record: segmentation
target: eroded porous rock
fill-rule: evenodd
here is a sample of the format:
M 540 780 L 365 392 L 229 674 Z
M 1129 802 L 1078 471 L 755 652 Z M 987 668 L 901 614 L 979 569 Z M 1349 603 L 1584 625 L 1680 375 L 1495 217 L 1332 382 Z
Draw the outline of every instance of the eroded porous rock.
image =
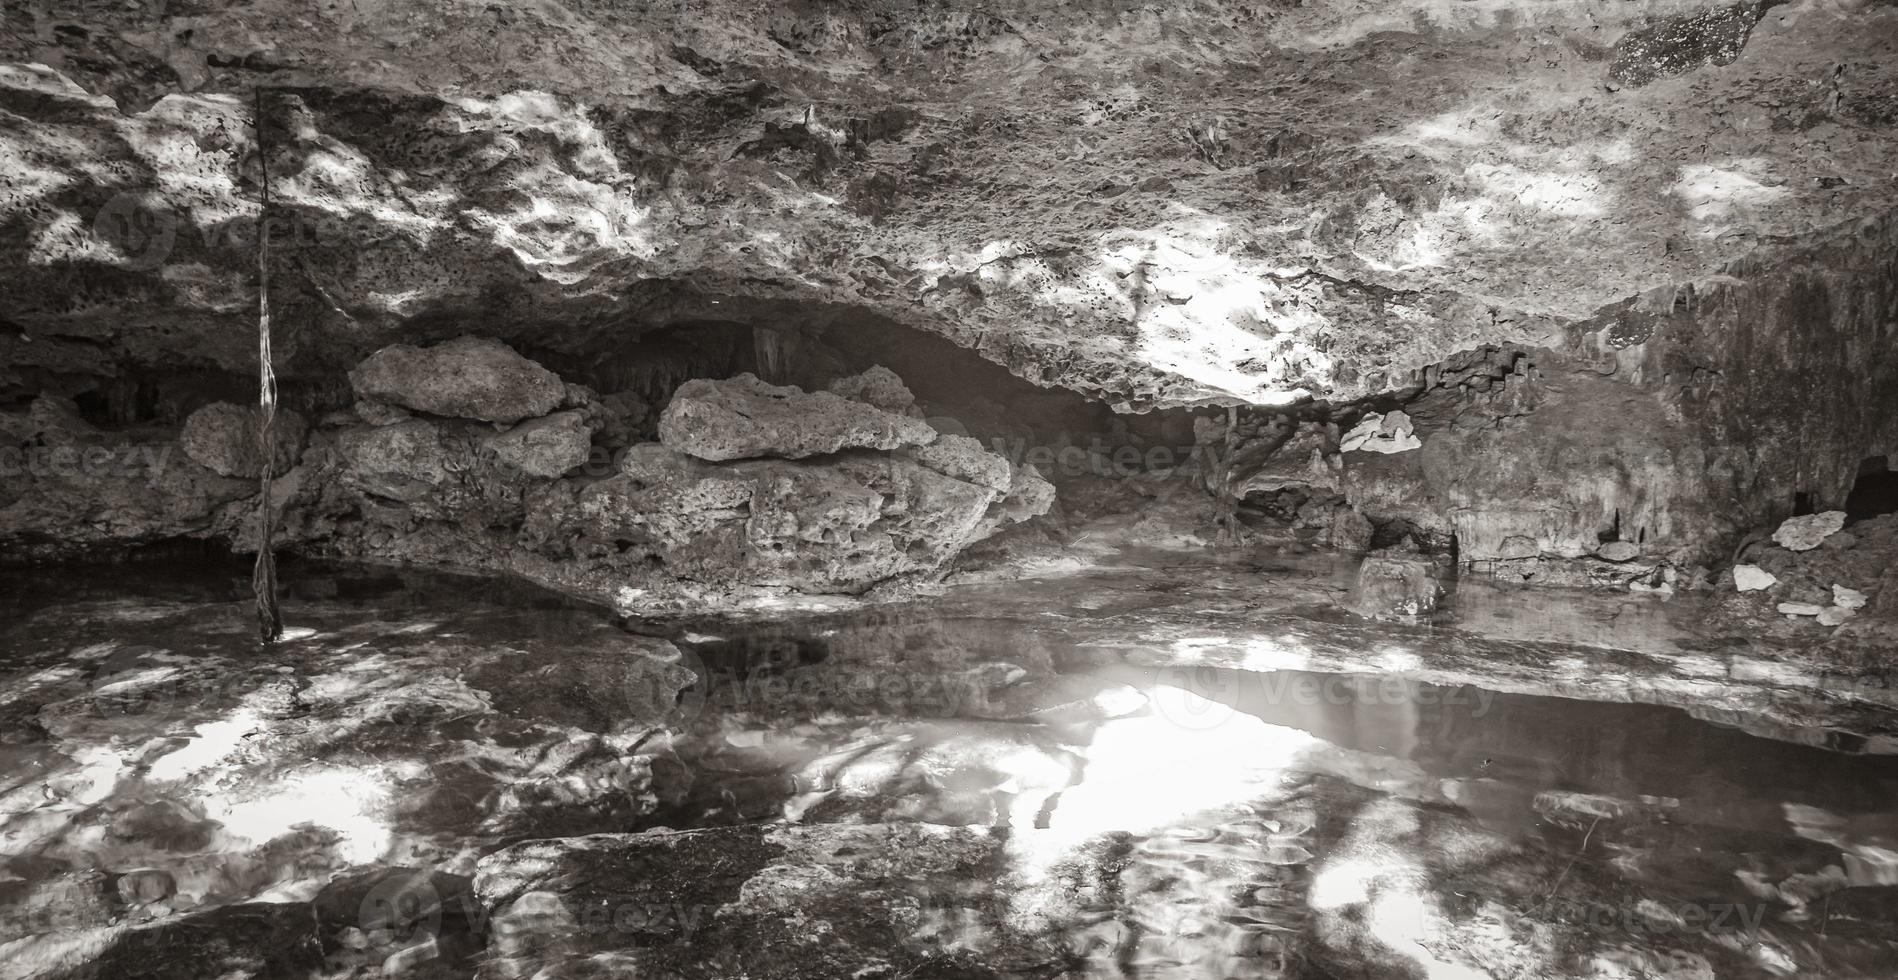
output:
M 369 424 L 359 410 L 332 412 L 311 436 L 300 463 L 271 485 L 280 545 L 338 556 L 511 572 L 559 589 L 633 609 L 715 608 L 785 591 L 852 594 L 919 586 L 942 576 L 967 546 L 1052 509 L 1055 489 L 1029 465 L 1016 466 L 969 437 L 941 435 L 920 419 L 831 393 L 768 386 L 748 375 L 715 385 L 686 382 L 674 408 L 698 392 L 739 392 L 738 402 L 712 399 L 724 408 L 753 399 L 776 406 L 771 425 L 752 426 L 737 410 L 717 417 L 716 439 L 741 440 L 758 456 L 713 462 L 648 441 L 609 451 L 594 442 L 596 432 L 627 433 L 643 407 L 561 383 L 563 409 L 511 424 L 403 412 Z M 176 514 L 170 532 L 223 536 L 239 547 L 254 547 L 256 484 L 232 479 L 205 503 L 167 500 L 164 486 L 143 489 L 135 498 L 152 506 L 202 506 L 203 518 L 187 524 Z M 77 508 L 87 487 L 76 486 L 64 496 L 41 490 L 0 511 L 34 529 L 50 518 L 49 507 Z M 874 392 L 893 408 L 903 405 L 901 380 L 885 370 L 845 379 L 853 393 Z M 89 429 L 67 430 L 22 414 L 3 419 L 34 438 L 105 439 Z M 181 455 L 176 468 L 198 483 L 223 479 Z M 683 409 L 668 415 L 674 434 L 707 417 Z
M 1282 415 L 1293 436 L 1263 469 L 1245 458 L 1203 477 L 1222 505 L 1295 485 L 1329 489 L 1376 526 L 1454 540 L 1466 565 L 1527 580 L 1651 586 L 1656 575 L 1727 566 L 1742 535 L 1811 505 L 1841 507 L 1860 459 L 1898 452 L 1898 367 L 1886 356 L 1893 295 L 1898 8 L 1888 3 L 1566 6 L 1525 17 L 1487 5 L 1430 4 L 1404 18 L 1370 4 L 1285 4 L 1268 18 L 1233 0 L 1164 11 L 1101 6 L 1047 18 L 956 0 L 918 12 L 880 2 L 774 11 L 716 0 L 640 18 L 586 3 L 511 17 L 439 0 L 324 5 L 313 12 L 279 0 L 37 6 L 0 39 L 0 96 L 23 156 L 0 218 L 0 402 L 80 396 L 104 443 L 155 444 L 182 419 L 148 409 L 154 377 L 254 372 L 256 161 L 270 163 L 273 221 L 295 244 L 270 251 L 283 375 L 334 411 L 340 371 L 387 344 L 357 375 L 362 423 L 522 422 L 583 405 L 533 361 L 589 366 L 663 333 L 685 348 L 728 327 L 754 331 L 752 357 L 635 366 L 595 437 L 614 452 L 655 435 L 647 418 L 682 381 L 754 370 L 892 417 L 918 413 L 894 374 L 795 373 L 797 346 L 829 331 L 917 331 L 970 350 L 1026 380 L 1127 410 L 1211 408 Z M 481 562 L 516 533 L 559 563 L 574 536 L 529 497 L 566 500 L 578 441 L 563 421 L 544 450 L 514 452 L 517 475 L 489 486 L 479 432 L 443 426 L 416 465 L 384 458 L 334 486 L 336 437 L 279 492 L 293 534 Z M 40 552 L 236 528 L 247 499 L 193 477 L 157 489 L 32 478 L 0 485 L 0 538 Z M 717 426 L 697 436 L 704 461 L 787 458 L 932 443 L 919 428 L 873 428 L 760 446 Z M 1638 557 L 1609 561 L 1601 541 L 1638 542 Z M 419 500 L 430 485 L 489 502 Z M 214 383 L 178 402 L 236 396 Z M 259 151 L 255 133 L 295 134 Z M 1374 428 L 1312 434 L 1352 419 Z
M 875 365 L 860 373 L 831 383 L 826 390 L 846 398 L 867 403 L 893 413 L 908 414 L 915 408 L 916 398 L 896 373 L 880 365 Z
M 887 579 L 940 572 L 960 550 L 1000 525 L 1046 512 L 1053 494 L 1037 476 L 1025 474 L 1020 492 L 1013 484 L 979 483 L 937 470 L 910 455 L 853 451 L 815 462 L 759 458 L 714 465 L 659 446 L 642 446 L 627 455 L 622 474 L 582 489 L 576 500 L 591 539 L 650 554 L 683 578 L 826 592 L 859 592 Z M 990 478 L 996 462 L 1005 473 L 1007 461 L 992 457 Z
M 1233 471 L 1230 475 L 1232 497 L 1242 500 L 1253 494 L 1281 490 L 1288 487 L 1300 487 L 1333 493 L 1341 488 L 1344 463 L 1339 455 L 1341 448 L 1334 426 L 1307 423 L 1297 427 L 1293 433 L 1261 459 L 1253 457 L 1243 442 L 1238 449 L 1227 454 Z M 1271 440 L 1270 433 L 1252 436 Z
M 347 464 L 342 476 L 346 484 L 379 499 L 403 503 L 422 515 L 445 514 L 459 509 L 465 497 L 478 492 L 461 477 L 474 469 L 473 440 L 461 429 L 415 418 L 389 425 L 348 429 L 337 434 L 335 444 L 339 458 Z
M 505 463 L 533 477 L 556 478 L 586 463 L 591 453 L 593 430 L 588 423 L 586 413 L 580 410 L 567 410 L 520 423 L 506 431 L 485 438 L 482 443 Z
M 222 476 L 252 478 L 260 477 L 264 468 L 260 455 L 258 435 L 261 413 L 257 407 L 218 402 L 203 407 L 186 419 L 179 443 L 186 456 Z M 279 407 L 274 421 L 270 467 L 273 477 L 287 472 L 298 460 L 308 429 L 308 423 L 300 413 Z
M 23 412 L 0 412 L 0 431 L 9 435 L 8 444 L 0 447 L 0 559 L 17 560 L 74 555 L 100 549 L 108 551 L 179 537 L 213 534 L 223 506 L 256 494 L 257 480 L 227 477 L 193 460 L 170 435 L 149 430 L 108 431 L 86 424 L 60 399 L 42 395 Z
M 559 376 L 491 337 L 465 336 L 423 348 L 399 343 L 376 352 L 349 373 L 350 383 L 359 397 L 439 416 L 508 423 L 548 414 L 560 406 L 567 393 Z
M 1366 618 L 1397 621 L 1414 621 L 1427 618 L 1437 610 L 1445 591 L 1441 578 L 1442 568 L 1438 562 L 1427 556 L 1403 549 L 1383 549 L 1366 555 L 1359 567 L 1356 583 L 1346 600 L 1346 608 Z
M 867 401 L 856 401 L 828 391 L 808 393 L 796 387 L 769 385 L 750 373 L 721 381 L 699 379 L 680 386 L 658 423 L 660 440 L 670 449 L 712 462 L 768 456 L 795 459 L 853 449 L 892 449 L 934 442 L 937 432 L 921 419 L 895 414 Z

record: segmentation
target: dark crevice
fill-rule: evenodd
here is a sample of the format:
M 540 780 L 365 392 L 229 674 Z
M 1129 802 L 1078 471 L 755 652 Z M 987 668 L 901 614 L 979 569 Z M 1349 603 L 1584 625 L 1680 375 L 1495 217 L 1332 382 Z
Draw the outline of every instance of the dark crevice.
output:
M 1868 458 L 1861 463 L 1857 477 L 1845 505 L 1848 520 L 1854 521 L 1898 512 L 1898 473 L 1890 470 L 1890 456 L 1876 456 Z

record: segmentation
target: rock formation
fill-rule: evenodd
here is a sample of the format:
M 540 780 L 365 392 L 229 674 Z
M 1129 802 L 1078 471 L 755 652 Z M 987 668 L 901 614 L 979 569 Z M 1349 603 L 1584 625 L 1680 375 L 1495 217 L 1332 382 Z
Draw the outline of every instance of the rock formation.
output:
M 466 336 L 422 349 L 401 343 L 379 350 L 348 373 L 357 397 L 435 415 L 511 424 L 550 413 L 565 397 L 565 387 L 558 376 L 492 338 Z
M 758 546 L 854 531 L 886 543 L 802 565 L 657 537 L 656 560 L 854 589 L 883 570 L 921 571 L 1049 492 L 1015 466 L 1003 491 L 993 463 L 959 471 L 908 404 L 912 387 L 957 413 L 1009 423 L 928 363 L 863 377 L 865 345 L 954 344 L 1034 384 L 1119 411 L 1210 420 L 1231 410 L 1198 481 L 1213 495 L 1207 540 L 1237 540 L 1247 507 L 1273 509 L 1312 540 L 1355 549 L 1406 538 L 1454 554 L 1465 569 L 1517 581 L 1663 588 L 1719 574 L 1747 534 L 1801 512 L 1843 508 L 1861 463 L 1898 454 L 1898 361 L 1885 355 L 1897 303 L 1898 7 L 1860 0 L 1709 6 L 1680 0 L 1522 12 L 1505 4 L 1390 11 L 1330 2 L 1271 9 L 1217 0 L 1178 9 L 1042 4 L 761 8 L 732 0 L 626 11 L 571 4 L 484 11 L 439 0 L 382 0 L 309 10 L 277 0 L 31 8 L 0 30 L 0 147 L 10 174 L 0 198 L 0 402 L 24 464 L 0 482 L 0 532 L 11 557 L 241 531 L 250 496 L 225 474 L 256 471 L 197 429 L 151 500 L 117 474 L 89 484 L 24 460 L 163 450 L 193 409 L 241 400 L 252 360 L 253 241 L 268 233 L 285 389 L 315 427 L 305 462 L 277 482 L 293 540 L 349 540 L 353 552 L 506 567 L 547 578 L 576 545 L 595 560 L 681 515 L 625 509 L 750 485 L 763 514 L 741 537 Z M 612 455 L 652 440 L 690 454 L 660 483 L 631 487 Z M 32 406 L 70 404 L 89 434 L 39 436 Z M 258 128 L 267 132 L 273 213 L 258 213 Z M 821 512 L 774 510 L 772 486 L 830 501 Z M 936 518 L 887 511 L 921 500 L 949 508 Z M 552 514 L 585 513 L 586 542 Z M 506 540 L 542 557 L 493 557 Z
M 923 420 L 894 414 L 865 401 L 854 401 L 828 391 L 807 393 L 792 387 L 771 386 L 746 373 L 728 381 L 694 380 L 677 391 L 658 424 L 660 439 L 668 448 L 706 461 L 721 461 L 769 456 L 799 458 L 856 448 L 885 450 L 925 445 L 935 440 L 936 432 Z

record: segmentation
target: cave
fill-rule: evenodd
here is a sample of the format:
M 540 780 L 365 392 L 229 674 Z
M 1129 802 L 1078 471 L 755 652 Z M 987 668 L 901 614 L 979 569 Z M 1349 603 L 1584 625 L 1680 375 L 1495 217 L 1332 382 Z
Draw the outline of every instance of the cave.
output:
M 1861 463 L 1844 506 L 1848 520 L 1858 521 L 1898 512 L 1898 473 L 1890 469 L 1888 456 L 1869 457 Z
M 10 5 L 0 23 L 0 980 L 206 980 L 823 980 L 1892 978 L 1898 965 L 1898 5 L 1880 0 L 1638 4 L 1059 3 L 1055 0 L 638 4 L 581 0 L 168 0 Z

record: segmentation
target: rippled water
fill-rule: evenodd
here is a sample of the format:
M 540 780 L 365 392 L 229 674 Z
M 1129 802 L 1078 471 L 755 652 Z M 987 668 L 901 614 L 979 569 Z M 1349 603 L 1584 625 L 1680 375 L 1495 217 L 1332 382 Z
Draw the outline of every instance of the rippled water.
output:
M 357 923 L 358 885 L 380 868 L 423 868 L 464 881 L 478 856 L 527 838 L 765 823 L 923 823 L 998 828 L 1008 865 L 993 882 L 920 882 L 919 937 L 981 950 L 998 923 L 1056 923 L 1063 955 L 999 971 L 1011 975 L 1117 977 L 1896 976 L 1898 964 L 1898 762 L 1889 754 L 1890 712 L 1828 695 L 1618 681 L 1624 702 L 1586 700 L 1589 666 L 1640 679 L 1645 668 L 1609 651 L 1299 619 L 1268 623 L 1231 600 L 1243 574 L 1200 583 L 1172 568 L 962 593 L 888 610 L 782 615 L 769 622 L 631 623 L 508 584 L 302 565 L 290 568 L 292 642 L 256 651 L 238 578 L 139 568 L 10 577 L 0 637 L 0 818 L 1 976 L 74 976 L 134 958 L 151 976 L 474 974 L 486 963 L 480 929 L 454 920 L 424 954 L 392 955 Z M 673 704 L 651 705 L 650 678 L 615 666 L 663 643 L 672 642 L 692 679 Z M 281 909 L 314 909 L 319 966 L 270 959 Z M 1294 657 L 1356 669 L 1243 669 Z M 999 896 L 971 920 L 969 890 Z

